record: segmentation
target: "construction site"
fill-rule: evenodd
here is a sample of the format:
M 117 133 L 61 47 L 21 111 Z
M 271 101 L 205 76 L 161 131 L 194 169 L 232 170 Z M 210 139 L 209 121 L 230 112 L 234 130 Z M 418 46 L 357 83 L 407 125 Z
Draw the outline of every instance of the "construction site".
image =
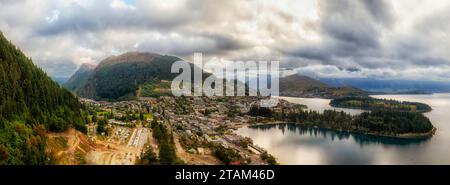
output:
M 108 136 L 90 137 L 78 131 L 71 129 L 63 133 L 52 133 L 48 134 L 48 151 L 54 154 L 57 164 L 83 164 L 106 165 L 133 165 L 137 163 L 145 147 L 157 147 L 156 141 L 154 141 L 150 131 L 148 128 L 140 127 L 133 128 L 114 126 L 112 129 L 112 133 Z

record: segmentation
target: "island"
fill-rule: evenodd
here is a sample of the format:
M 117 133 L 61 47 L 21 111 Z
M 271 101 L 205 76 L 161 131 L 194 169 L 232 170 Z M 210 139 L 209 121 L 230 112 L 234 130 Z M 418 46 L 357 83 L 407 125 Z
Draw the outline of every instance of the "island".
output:
M 389 99 L 380 99 L 369 97 L 343 97 L 341 98 L 337 98 L 330 101 L 330 105 L 334 107 L 345 108 L 357 109 L 368 110 L 387 110 L 405 112 L 417 112 L 422 113 L 431 111 L 433 109 L 429 105 L 422 103 L 414 102 L 400 101 Z

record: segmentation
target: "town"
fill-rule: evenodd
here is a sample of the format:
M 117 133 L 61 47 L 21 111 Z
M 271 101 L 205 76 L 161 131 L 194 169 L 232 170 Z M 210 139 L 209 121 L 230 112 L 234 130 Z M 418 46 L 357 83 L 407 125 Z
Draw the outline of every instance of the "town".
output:
M 178 160 L 175 164 L 228 164 L 233 165 L 254 164 L 258 165 L 277 164 L 276 159 L 265 150 L 253 143 L 251 139 L 237 134 L 236 129 L 258 122 L 258 116 L 252 116 L 248 114 L 252 106 L 256 105 L 260 98 L 256 97 L 186 97 L 163 96 L 159 97 L 145 97 L 136 100 L 112 102 L 83 99 L 79 100 L 89 109 L 87 118 L 89 123 L 87 133 L 91 140 L 125 150 L 123 155 L 117 159 L 108 159 L 114 163 L 102 160 L 91 163 L 124 164 L 143 164 L 146 160 L 148 164 L 159 164 L 156 157 L 161 143 L 155 136 L 154 130 L 155 124 L 162 124 L 169 134 L 169 139 L 174 146 Z M 273 109 L 286 111 L 300 109 L 304 107 L 283 100 Z M 144 159 L 149 151 L 153 153 L 150 161 Z

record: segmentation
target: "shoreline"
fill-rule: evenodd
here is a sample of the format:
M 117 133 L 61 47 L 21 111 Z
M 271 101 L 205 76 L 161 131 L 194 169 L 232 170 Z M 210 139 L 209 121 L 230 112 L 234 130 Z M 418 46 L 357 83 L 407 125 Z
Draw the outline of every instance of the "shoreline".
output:
M 351 109 L 356 110 L 369 111 L 384 110 L 382 109 L 367 109 L 354 107 L 348 106 L 336 106 L 329 104 L 331 107 L 336 108 Z M 431 107 L 430 109 L 419 111 L 414 111 L 417 113 L 428 113 L 434 110 Z M 412 112 L 410 111 L 402 111 L 396 110 L 399 112 Z
M 402 139 L 424 139 L 432 137 L 435 133 L 437 129 L 434 125 L 431 131 L 423 133 L 408 133 L 393 135 L 388 135 L 370 132 L 348 131 L 348 130 L 344 132 L 363 134 L 378 137 L 384 137 Z M 352 107 L 336 106 L 329 104 L 330 107 L 335 108 L 348 109 L 366 111 L 374 111 L 369 109 L 356 108 Z M 266 124 L 262 123 L 257 123 L 259 124 L 254 126 L 265 125 L 271 125 L 282 124 L 291 123 L 299 125 L 305 125 L 301 123 L 286 122 L 280 121 L 275 121 L 274 123 L 270 123 Z M 429 111 L 428 109 L 424 111 L 419 111 L 416 113 L 425 114 L 423 113 L 428 113 L 433 111 L 433 108 L 427 104 L 421 102 L 417 102 L 417 103 L 421 103 L 429 106 L 430 107 Z M 284 98 L 293 98 L 308 99 L 310 98 L 300 97 L 279 96 L 276 98 L 287 100 Z M 326 128 L 324 129 L 329 129 L 335 131 L 344 131 L 332 128 Z M 323 98 L 318 98 L 321 99 L 331 100 L 333 99 Z M 306 127 L 310 127 L 312 126 L 308 126 Z M 314 126 L 312 127 L 316 127 L 318 126 Z M 293 103 L 296 104 L 298 103 Z
M 328 129 L 337 132 L 346 132 L 356 134 L 362 134 L 370 136 L 379 137 L 389 138 L 400 139 L 425 139 L 429 138 L 433 136 L 437 130 L 438 129 L 434 127 L 431 131 L 423 133 L 407 133 L 395 135 L 377 134 L 379 133 L 369 132 L 364 132 L 345 130 L 340 130 L 332 128 L 323 127 L 315 126 L 306 126 L 305 124 L 282 121 L 273 121 L 275 122 L 261 123 L 253 123 L 255 124 L 249 123 L 241 124 L 239 127 L 235 128 L 236 130 L 241 128 L 248 127 L 248 128 L 262 126 L 278 125 L 287 124 L 294 124 L 300 126 L 304 126 L 308 128 L 317 128 Z

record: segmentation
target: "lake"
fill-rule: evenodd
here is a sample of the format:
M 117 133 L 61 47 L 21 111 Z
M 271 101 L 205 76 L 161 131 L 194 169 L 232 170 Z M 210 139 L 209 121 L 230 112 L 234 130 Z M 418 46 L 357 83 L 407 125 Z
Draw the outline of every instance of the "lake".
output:
M 373 97 L 425 103 L 431 106 L 433 110 L 425 114 L 437 129 L 436 134 L 431 138 L 423 140 L 410 140 L 386 138 L 363 135 L 316 128 L 306 128 L 292 124 L 288 124 L 268 126 L 263 126 L 256 128 L 249 128 L 247 127 L 236 130 L 238 134 L 252 138 L 255 144 L 266 149 L 270 154 L 274 155 L 281 164 L 374 164 L 450 164 L 450 94 L 434 94 L 430 95 L 378 95 Z M 306 98 L 296 98 L 280 97 L 290 102 L 307 105 L 310 109 L 321 111 L 328 109 L 342 110 L 351 114 L 358 114 L 363 111 L 359 110 L 333 108 L 327 104 L 331 101 L 326 99 Z

